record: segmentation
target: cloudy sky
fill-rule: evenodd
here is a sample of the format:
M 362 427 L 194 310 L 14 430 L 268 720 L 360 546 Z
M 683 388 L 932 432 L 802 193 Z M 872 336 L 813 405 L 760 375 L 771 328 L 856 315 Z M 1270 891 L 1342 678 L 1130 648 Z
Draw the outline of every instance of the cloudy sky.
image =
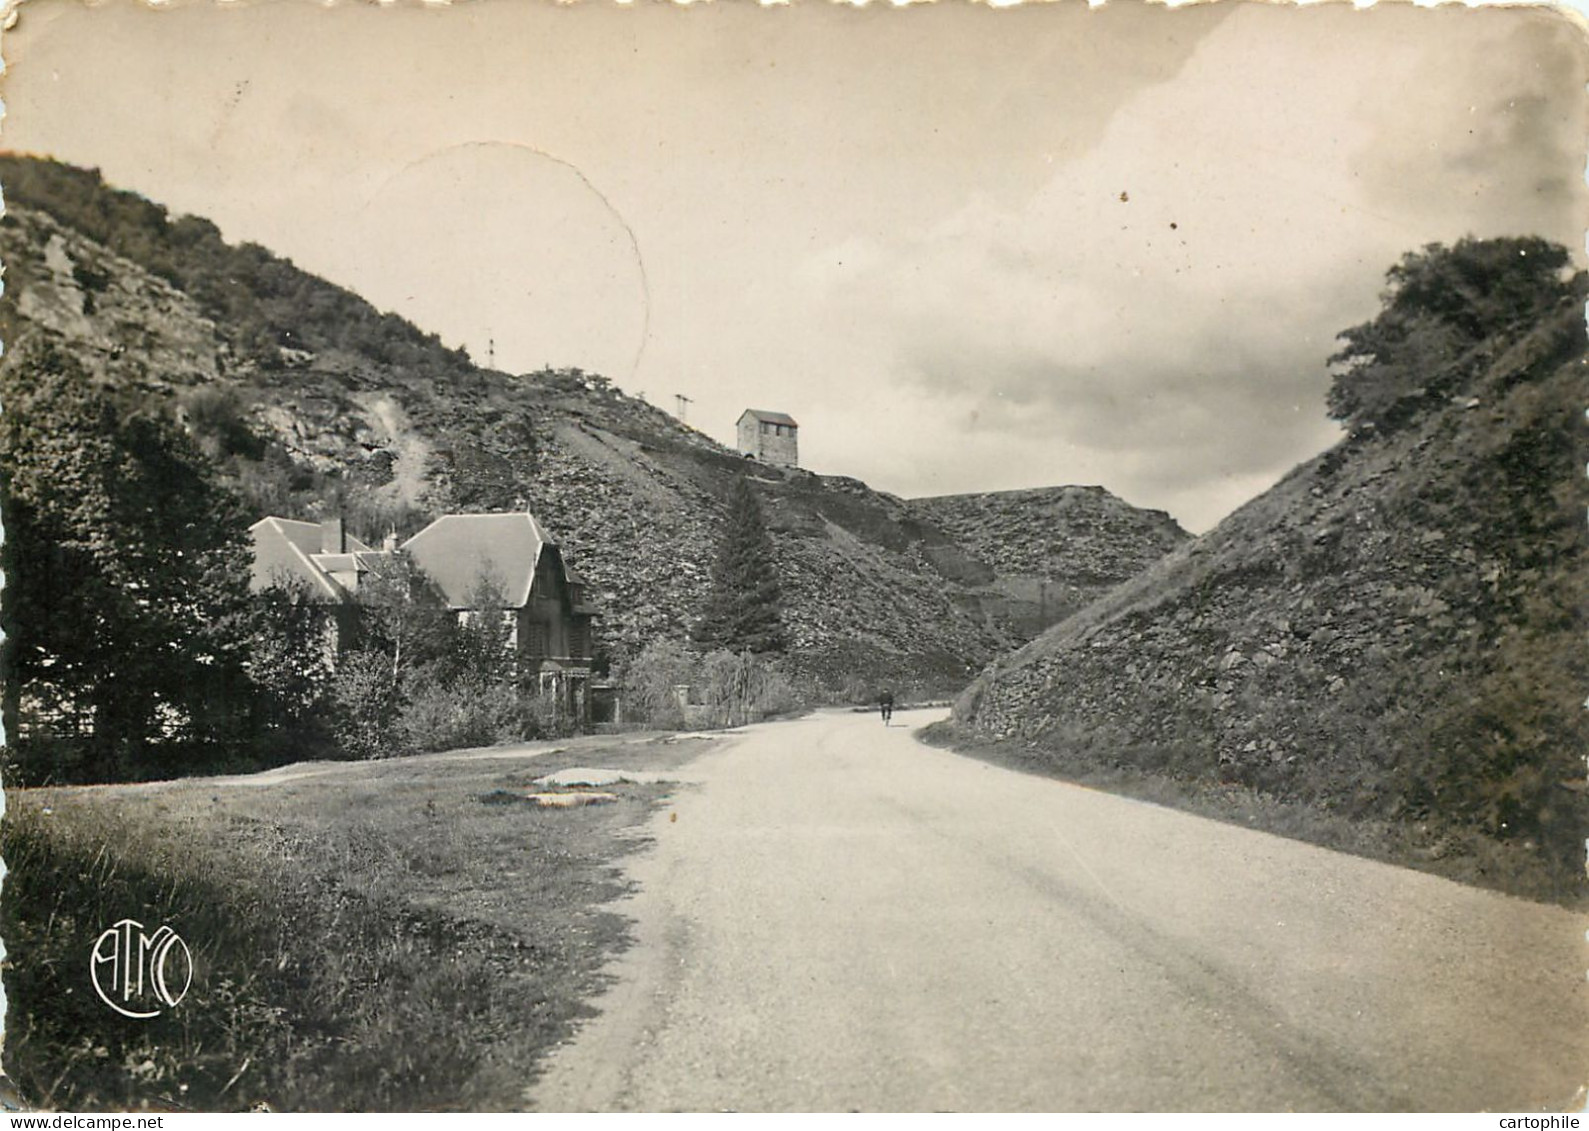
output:
M 230 240 L 254 240 L 410 319 L 510 371 L 578 364 L 671 411 L 687 395 L 689 423 L 728 443 L 744 406 L 786 410 L 800 420 L 803 463 L 907 496 L 1090 482 L 1203 530 L 1338 436 L 1322 410 L 1334 333 L 1373 314 L 1385 269 L 1405 250 L 1462 236 L 1534 233 L 1583 246 L 1585 41 L 1565 18 L 1540 9 L 1291 8 L 1231 2 L 1174 9 L 1115 0 L 1095 11 L 1076 1 L 996 10 L 947 2 L 915 7 L 552 4 L 483 0 L 449 9 L 279 2 L 214 7 L 29 0 L 5 41 L 3 146 L 99 167 L 110 182 L 216 221 Z

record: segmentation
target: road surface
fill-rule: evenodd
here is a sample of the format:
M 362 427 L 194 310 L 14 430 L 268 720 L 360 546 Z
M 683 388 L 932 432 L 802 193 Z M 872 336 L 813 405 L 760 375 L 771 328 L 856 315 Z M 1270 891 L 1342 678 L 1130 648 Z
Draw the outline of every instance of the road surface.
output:
M 1589 1073 L 1584 921 L 1569 912 L 1066 784 L 1033 778 L 918 744 L 911 731 L 943 713 L 901 712 L 886 730 L 876 715 L 833 713 L 746 729 L 691 764 L 674 803 L 648 830 L 656 845 L 634 858 L 636 945 L 612 967 L 617 979 L 590 1020 L 525 1097 L 538 1110 L 1580 1110 Z

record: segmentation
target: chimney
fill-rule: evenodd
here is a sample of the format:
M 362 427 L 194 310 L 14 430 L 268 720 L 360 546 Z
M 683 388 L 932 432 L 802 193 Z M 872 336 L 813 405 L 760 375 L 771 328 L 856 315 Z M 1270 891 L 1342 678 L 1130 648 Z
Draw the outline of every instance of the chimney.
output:
M 382 548 L 384 552 L 391 553 L 395 552 L 398 547 L 398 537 L 395 530 L 390 530 L 383 538 Z
M 339 516 L 332 519 L 325 520 L 321 525 L 321 552 L 328 554 L 340 554 L 346 552 L 346 542 L 343 518 Z

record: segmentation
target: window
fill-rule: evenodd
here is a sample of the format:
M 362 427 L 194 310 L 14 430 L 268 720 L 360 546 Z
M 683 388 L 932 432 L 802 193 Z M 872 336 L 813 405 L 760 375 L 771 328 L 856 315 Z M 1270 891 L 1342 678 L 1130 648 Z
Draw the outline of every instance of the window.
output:
M 526 626 L 525 654 L 533 658 L 541 658 L 547 656 L 547 629 L 544 623 L 532 621 Z

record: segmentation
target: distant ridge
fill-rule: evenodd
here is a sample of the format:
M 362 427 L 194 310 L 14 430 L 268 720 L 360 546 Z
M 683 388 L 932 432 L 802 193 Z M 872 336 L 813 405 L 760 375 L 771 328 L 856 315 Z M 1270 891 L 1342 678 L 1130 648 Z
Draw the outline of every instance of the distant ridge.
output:
M 1190 537 L 1166 512 L 1134 508 L 1100 486 L 1065 486 L 928 497 L 911 500 L 911 506 L 937 524 L 964 550 L 992 568 L 992 578 L 973 591 L 977 607 L 1009 633 L 1024 639 L 1059 621 L 1141 571 Z

